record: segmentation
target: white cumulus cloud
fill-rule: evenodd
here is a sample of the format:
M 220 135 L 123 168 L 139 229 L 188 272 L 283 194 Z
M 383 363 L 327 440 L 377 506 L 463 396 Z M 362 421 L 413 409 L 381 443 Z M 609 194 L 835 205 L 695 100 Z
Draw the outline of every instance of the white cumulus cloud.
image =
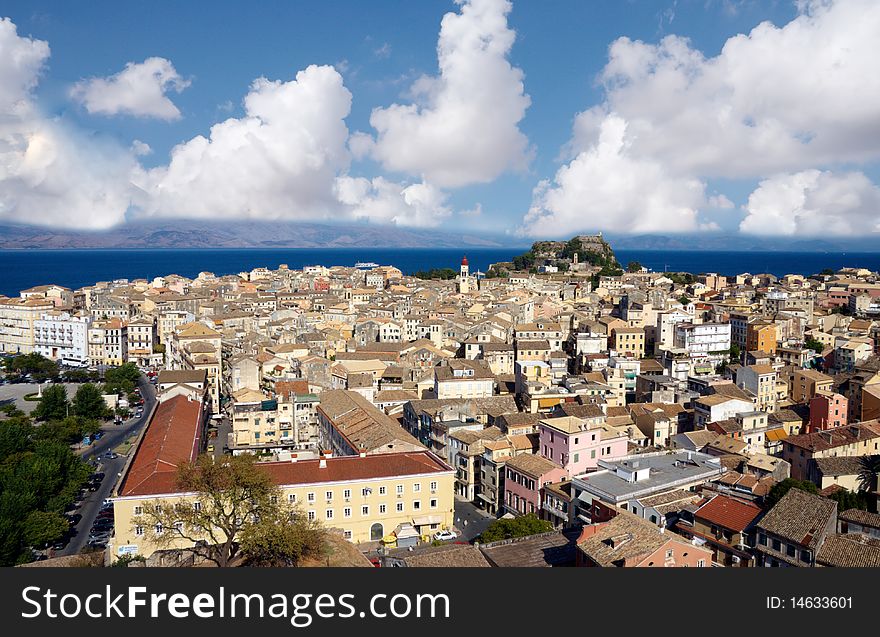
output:
M 861 172 L 834 173 L 830 171 L 808 170 L 796 173 L 779 175 L 761 181 L 758 188 L 750 195 L 746 207 L 747 215 L 740 225 L 741 232 L 761 235 L 847 236 L 880 231 L 880 189 Z
M 455 0 L 461 7 L 459 13 L 447 13 L 442 21 L 438 45 L 439 76 L 421 76 L 410 88 L 414 103 L 374 109 L 369 122 L 378 133 L 372 154 L 386 169 L 420 177 L 442 189 L 492 181 L 508 169 L 521 170 L 527 166 L 529 158 L 528 140 L 518 127 L 530 103 L 530 98 L 524 93 L 523 71 L 512 66 L 507 58 L 515 39 L 515 32 L 508 26 L 507 17 L 512 7 L 508 0 Z
M 626 121 L 612 115 L 603 121 L 598 140 L 591 148 L 582 152 L 572 161 L 558 170 L 553 182 L 543 181 L 534 189 L 532 206 L 525 218 L 522 233 L 535 236 L 569 234 L 574 231 L 598 229 L 621 232 L 685 232 L 697 228 L 697 210 L 704 202 L 704 185 L 697 179 L 671 176 L 660 163 L 633 155 L 626 141 Z
M 167 96 L 168 91 L 180 92 L 190 85 L 190 81 L 181 77 L 169 60 L 159 57 L 151 57 L 140 63 L 129 62 L 122 71 L 106 78 L 92 78 L 78 82 L 70 90 L 71 98 L 82 104 L 90 114 L 111 115 L 123 114 L 167 120 L 178 120 L 181 116 L 179 109 Z
M 351 96 L 338 72 L 332 66 L 310 66 L 288 82 L 257 79 L 244 99 L 244 117 L 231 118 L 212 126 L 208 137 L 199 136 L 172 148 L 170 164 L 142 172 L 136 182 L 141 191 L 136 201 L 143 214 L 167 216 L 206 217 L 304 218 L 333 214 L 339 208 L 332 191 L 338 171 L 347 167 L 349 160 L 347 148 L 348 130 L 344 121 L 350 110 Z
M 435 187 L 424 182 L 406 185 L 390 181 L 382 177 L 370 178 L 342 176 L 336 180 L 335 188 L 339 201 L 346 206 L 348 214 L 357 219 L 364 219 L 378 223 L 392 223 L 397 225 L 419 227 L 435 227 L 452 214 L 451 210 L 446 204 L 447 195 Z
M 880 77 L 875 62 L 880 58 L 880 4 L 872 0 L 818 0 L 798 3 L 799 15 L 781 28 L 764 21 L 749 33 L 729 38 L 718 55 L 708 58 L 683 38 L 669 35 L 655 45 L 620 37 L 610 46 L 608 62 L 600 76 L 605 92 L 605 101 L 577 115 L 571 140 L 567 146 L 569 164 L 561 168 L 550 185 L 538 188 L 522 228 L 527 234 L 540 231 L 535 219 L 560 219 L 560 233 L 592 228 L 626 231 L 699 229 L 704 225 L 690 211 L 695 207 L 731 208 L 721 194 L 704 201 L 694 195 L 696 181 L 704 185 L 713 178 L 758 180 L 782 173 L 797 173 L 842 164 L 860 164 L 880 159 Z M 605 173 L 611 178 L 599 187 L 607 201 L 625 201 L 609 207 L 617 212 L 611 215 L 595 210 L 596 193 L 585 188 L 582 180 Z M 610 122 L 625 121 L 622 143 L 624 154 L 601 151 L 602 138 Z M 619 169 L 640 171 L 644 178 L 635 180 L 609 173 L 613 164 Z M 664 174 L 663 179 L 651 179 L 658 171 Z M 797 233 L 808 226 L 796 223 Z
M 8 222 L 90 229 L 106 228 L 123 220 L 129 205 L 129 175 L 135 164 L 129 153 L 113 142 L 79 133 L 59 119 L 46 117 L 39 111 L 32 94 L 50 52 L 47 42 L 17 35 L 16 25 L 4 18 L 0 23 L 0 220 Z

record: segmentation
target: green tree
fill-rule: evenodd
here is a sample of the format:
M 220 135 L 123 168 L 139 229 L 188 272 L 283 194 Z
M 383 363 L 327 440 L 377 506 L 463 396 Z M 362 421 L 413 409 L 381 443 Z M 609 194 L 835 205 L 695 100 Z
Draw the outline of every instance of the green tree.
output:
M 316 521 L 310 521 L 302 511 L 286 506 L 280 506 L 260 516 L 259 522 L 245 526 L 241 534 L 241 552 L 251 565 L 258 566 L 296 566 L 303 558 L 320 556 L 325 550 L 325 532 Z
M 85 436 L 93 434 L 98 431 L 100 427 L 96 421 L 78 417 L 72 416 L 67 418 L 48 421 L 36 429 L 33 436 L 37 440 L 49 440 L 62 441 L 69 445 L 81 441 Z
M 630 261 L 627 266 L 627 272 L 633 273 L 638 272 L 643 268 L 642 264 L 637 261 Z
M 13 374 L 22 376 L 30 374 L 35 381 L 42 382 L 57 378 L 59 373 L 59 368 L 57 363 L 37 353 L 19 355 L 5 359 L 5 364 L 7 371 Z
M 830 500 L 835 500 L 838 505 L 838 511 L 841 512 L 848 510 L 855 509 L 866 511 L 870 509 L 869 497 L 863 492 L 853 492 L 845 489 L 841 489 L 828 496 Z
M 676 300 L 682 305 L 687 305 L 692 301 L 686 295 L 682 295 Z
M 87 383 L 80 386 L 77 390 L 72 402 L 72 410 L 75 415 L 85 418 L 98 420 L 107 418 L 111 415 L 110 410 L 104 400 L 100 390 L 97 386 L 90 383 Z
M 800 481 L 790 478 L 783 480 L 772 487 L 764 499 L 764 503 L 767 508 L 772 508 L 790 489 L 795 488 L 814 494 L 818 494 L 818 488 L 812 482 L 806 481 Z
M 134 363 L 125 363 L 124 365 L 109 369 L 105 372 L 104 387 L 104 393 L 111 394 L 127 394 L 133 391 L 141 374 L 140 371 Z
M 63 536 L 70 528 L 68 520 L 58 513 L 43 511 L 32 511 L 25 520 L 22 527 L 24 541 L 30 546 L 37 548 L 41 548 Z
M 807 349 L 811 349 L 817 354 L 821 355 L 824 351 L 824 347 L 822 343 L 812 337 L 808 337 L 805 341 L 804 346 Z
M 90 467 L 72 452 L 67 441 L 58 438 L 59 430 L 56 426 L 57 421 L 49 421 L 36 428 L 28 417 L 14 417 L 0 423 L 0 565 L 9 566 L 31 560 L 30 546 L 39 546 L 58 537 L 57 531 L 61 530 L 60 517 L 90 473 Z
M 42 397 L 39 403 L 33 411 L 33 417 L 37 420 L 43 421 L 48 420 L 65 418 L 68 414 L 69 405 L 66 388 L 60 384 L 53 384 L 46 388 L 42 393 Z
M 146 528 L 148 536 L 160 546 L 168 546 L 181 539 L 193 544 L 196 553 L 221 567 L 225 567 L 240 554 L 241 542 L 245 537 L 256 559 L 298 559 L 295 554 L 286 552 L 305 545 L 292 541 L 293 531 L 273 531 L 264 526 L 277 526 L 283 520 L 291 520 L 291 524 L 298 523 L 293 511 L 284 499 L 268 473 L 259 467 L 256 456 L 248 453 L 236 456 L 227 456 L 216 462 L 209 455 L 202 455 L 195 462 L 180 464 L 176 483 L 179 489 L 194 494 L 190 500 L 177 502 L 159 502 L 144 505 L 142 515 L 135 519 L 135 523 Z M 269 555 L 266 545 L 273 539 L 283 539 L 284 544 Z
M 553 531 L 553 526 L 549 521 L 541 520 L 533 513 L 511 519 L 504 518 L 493 521 L 479 537 L 480 543 L 487 543 L 507 539 L 522 537 Z
M 738 344 L 732 344 L 729 351 L 729 356 L 732 361 L 739 362 L 741 359 L 742 352 Z

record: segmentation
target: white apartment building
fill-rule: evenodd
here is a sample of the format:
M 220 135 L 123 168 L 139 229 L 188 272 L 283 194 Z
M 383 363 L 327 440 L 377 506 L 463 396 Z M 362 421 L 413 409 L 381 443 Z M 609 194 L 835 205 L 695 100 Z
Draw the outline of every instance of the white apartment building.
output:
M 655 350 L 657 352 L 673 347 L 675 339 L 675 329 L 677 325 L 684 323 L 689 323 L 693 320 L 693 316 L 679 310 L 671 310 L 669 311 L 661 312 L 657 314 L 656 325 Z
M 87 366 L 89 362 L 88 333 L 91 322 L 89 316 L 73 316 L 65 312 L 48 312 L 43 314 L 34 323 L 34 351 L 45 357 L 70 366 Z
M 0 300 L 0 352 L 15 354 L 28 354 L 34 352 L 34 324 L 41 315 L 53 309 L 54 305 L 53 300 L 41 298 L 20 299 L 6 299 Z
M 726 352 L 731 348 L 731 327 L 729 323 L 706 323 L 700 324 L 682 323 L 675 326 L 674 347 L 686 350 L 691 359 L 715 359 L 719 361 L 726 357 Z

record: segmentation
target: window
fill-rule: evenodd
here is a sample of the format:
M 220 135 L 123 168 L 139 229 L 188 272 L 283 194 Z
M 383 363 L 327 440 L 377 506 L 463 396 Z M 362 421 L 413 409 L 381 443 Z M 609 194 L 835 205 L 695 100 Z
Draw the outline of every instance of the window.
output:
M 352 538 L 352 531 L 350 530 L 344 530 L 344 539 L 349 540 L 353 539 Z
M 396 511 L 399 512 L 403 512 L 404 510 L 404 504 L 403 502 L 400 502 L 396 503 Z
M 163 525 L 159 523 L 155 525 L 155 533 L 158 534 L 162 534 L 164 530 Z
M 309 492 L 307 495 L 307 499 L 309 503 L 311 503 L 315 502 L 315 493 L 313 492 Z
M 143 511 L 143 507 L 141 506 L 138 506 L 134 507 L 134 515 L 138 516 L 142 515 Z
M 386 495 L 387 493 L 387 487 L 385 486 L 380 486 L 379 489 L 379 495 L 382 496 Z
M 144 534 L 144 530 L 143 526 L 136 526 L 135 529 L 135 534 L 138 536 L 143 536 Z
M 346 500 L 350 499 L 351 495 L 351 490 L 349 489 L 345 489 L 343 492 L 343 496 Z
M 350 518 L 351 516 L 351 509 L 350 507 L 346 507 L 345 509 L 344 507 L 343 513 L 345 518 Z
M 674 555 L 674 551 L 670 549 L 666 551 L 666 559 L 672 559 Z
M 697 566 L 700 567 L 704 567 L 705 561 L 701 559 L 702 560 L 698 560 Z
M 310 510 L 307 515 L 308 519 L 308 520 L 313 521 L 316 519 L 316 515 L 314 510 Z
M 438 500 L 436 499 L 431 499 L 429 504 L 430 508 L 437 508 L 438 504 Z
M 413 486 L 413 492 L 420 492 L 421 484 L 419 483 L 414 483 Z
M 326 519 L 331 521 L 334 517 L 334 510 L 332 509 L 327 509 L 325 515 Z
M 404 485 L 401 484 L 396 486 L 396 493 L 399 495 L 404 493 Z
M 297 497 L 296 494 L 290 494 L 289 493 L 288 498 L 289 503 L 294 503 L 297 501 Z
M 330 501 L 331 500 L 333 499 L 333 491 L 326 491 L 325 494 L 326 500 Z
M 417 511 L 420 510 L 420 501 L 413 501 L 413 510 Z
M 379 513 L 381 514 L 385 514 L 387 510 L 387 508 L 386 504 L 380 504 L 379 507 Z
M 363 516 L 368 516 L 369 514 L 369 506 L 365 505 L 363 507 L 362 505 L 362 510 L 361 512 Z
M 432 481 L 430 484 L 430 489 L 432 492 L 436 491 L 438 487 L 438 483 L 436 481 Z
M 193 503 L 193 510 L 196 512 L 200 512 L 202 507 L 201 506 L 201 502 L 198 502 L 198 501 Z M 277 497 L 276 500 L 277 502 Z

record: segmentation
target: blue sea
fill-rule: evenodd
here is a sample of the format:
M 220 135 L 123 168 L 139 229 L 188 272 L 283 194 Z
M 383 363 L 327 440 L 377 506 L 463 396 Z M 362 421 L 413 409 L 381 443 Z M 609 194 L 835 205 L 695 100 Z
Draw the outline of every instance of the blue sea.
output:
M 274 269 L 283 263 L 294 269 L 316 264 L 353 266 L 358 260 L 396 266 L 406 274 L 425 269 L 449 267 L 457 269 L 463 254 L 468 257 L 471 271 L 481 270 L 485 272 L 492 263 L 509 260 L 525 251 L 522 247 L 505 248 L 415 249 L 372 248 L 244 249 L 135 249 L 123 250 L 101 249 L 77 250 L 0 250 L 0 295 L 17 296 L 20 290 L 37 285 L 53 283 L 72 288 L 120 278 L 151 278 L 171 273 L 194 278 L 200 271 L 209 271 L 218 275 L 233 274 L 262 266 Z M 623 266 L 634 260 L 655 271 L 715 272 L 730 275 L 746 272 L 757 273 L 768 272 L 779 276 L 790 273 L 813 274 L 826 268 L 857 267 L 880 270 L 880 253 L 759 252 L 616 250 L 615 254 Z

